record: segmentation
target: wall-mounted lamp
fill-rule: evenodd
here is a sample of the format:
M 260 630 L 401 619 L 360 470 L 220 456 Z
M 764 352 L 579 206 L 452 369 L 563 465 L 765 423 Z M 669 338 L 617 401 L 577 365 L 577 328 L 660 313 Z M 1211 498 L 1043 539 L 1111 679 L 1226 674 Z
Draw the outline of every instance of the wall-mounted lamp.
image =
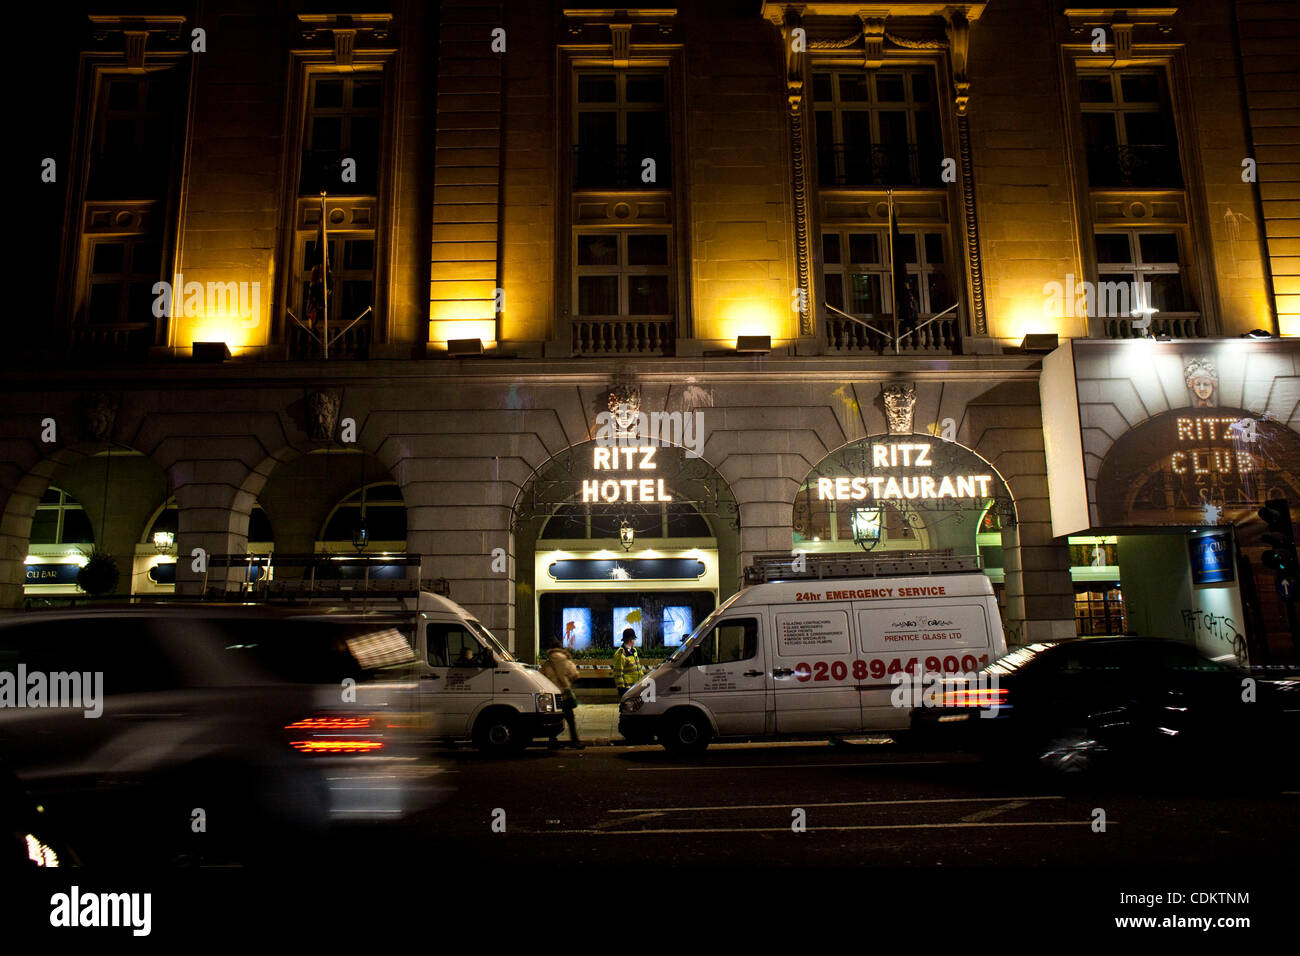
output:
M 1271 333 L 1265 330 L 1256 328 L 1246 333 L 1243 333 L 1241 337 L 1251 339 L 1268 339 L 1272 338 Z
M 1059 343 L 1058 335 L 1054 333 L 1029 333 L 1024 336 L 1020 348 L 1022 352 L 1033 353 L 1048 353 L 1056 349 Z
M 485 354 L 482 338 L 448 339 L 447 348 L 447 354 L 460 357 Z
M 852 531 L 854 541 L 865 550 L 871 550 L 880 542 L 883 516 L 880 508 L 857 508 L 852 515 Z
M 363 524 L 355 530 L 352 537 L 352 542 L 355 548 L 359 551 L 364 550 L 368 543 L 368 533 Z
M 634 543 L 635 533 L 633 528 L 625 518 L 621 523 L 619 530 L 619 537 L 620 543 L 625 551 L 630 551 Z
M 155 548 L 161 553 L 166 553 L 172 550 L 174 543 L 174 533 L 169 531 L 158 531 L 153 534 L 152 539 Z
M 1155 341 L 1163 343 L 1172 341 L 1172 338 L 1168 332 L 1159 332 L 1154 337 Z
M 737 337 L 736 354 L 769 354 L 772 350 L 772 337 L 768 335 L 742 335 Z
M 216 363 L 223 362 L 231 358 L 231 353 L 225 341 L 216 341 L 214 342 L 192 342 L 192 357 L 195 362 Z

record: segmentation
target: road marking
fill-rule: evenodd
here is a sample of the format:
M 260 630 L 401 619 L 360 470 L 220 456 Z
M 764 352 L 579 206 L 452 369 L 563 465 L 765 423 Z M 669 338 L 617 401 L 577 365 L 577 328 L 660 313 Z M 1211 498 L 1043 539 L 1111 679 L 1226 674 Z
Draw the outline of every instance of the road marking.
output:
M 961 818 L 961 822 L 978 822 L 1006 812 L 1026 806 L 1026 800 L 1013 800 L 998 806 L 990 807 L 976 811 Z
M 808 827 L 805 832 L 902 830 L 917 829 L 953 829 L 1004 827 L 1051 827 L 1092 826 L 1092 820 L 1073 820 L 1069 821 L 1044 821 L 1004 822 L 998 821 L 974 822 L 862 825 L 822 826 Z M 776 827 L 686 828 L 621 830 L 585 829 L 534 831 L 524 831 L 533 835 L 552 834 L 579 835 L 630 835 L 639 836 L 665 834 L 751 833 L 772 832 L 792 832 L 789 825 Z M 1108 818 L 1108 825 L 1117 821 Z
M 811 803 L 797 803 L 800 807 L 831 807 L 909 805 L 982 802 L 1046 800 L 1064 799 L 1061 795 L 1052 796 L 943 798 L 923 799 Z M 643 808 L 619 809 L 606 810 L 612 814 L 622 814 L 711 811 L 716 810 L 779 809 L 795 806 L 797 801 L 788 801 L 784 803 L 757 805 L 722 805 L 716 806 L 655 808 L 651 811 Z M 1007 806 L 1023 806 L 1025 803 L 1014 803 Z
M 663 812 L 656 811 L 652 812 L 643 812 L 628 818 L 612 820 L 602 824 L 595 825 L 593 829 L 601 830 L 638 820 L 655 818 L 663 816 Z
M 675 766 L 653 767 L 635 767 L 627 768 L 628 772 L 680 771 L 710 771 L 769 769 L 843 768 L 847 767 L 885 767 L 931 765 L 944 765 L 951 762 L 933 760 L 931 761 L 897 761 L 891 762 L 879 761 L 852 763 L 845 762 L 810 764 L 762 765 L 710 766 Z

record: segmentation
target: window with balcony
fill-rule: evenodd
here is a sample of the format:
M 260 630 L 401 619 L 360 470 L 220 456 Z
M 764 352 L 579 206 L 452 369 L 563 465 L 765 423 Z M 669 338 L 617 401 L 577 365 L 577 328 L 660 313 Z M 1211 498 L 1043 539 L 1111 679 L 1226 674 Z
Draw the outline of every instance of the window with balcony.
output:
M 1093 188 L 1157 188 L 1180 189 L 1183 185 L 1174 120 L 1163 71 L 1151 70 L 1082 71 L 1077 77 L 1089 182 Z
M 575 235 L 574 348 L 581 353 L 638 351 L 663 353 L 671 349 L 674 334 L 673 275 L 670 233 L 603 229 L 599 231 L 580 231 Z
M 858 187 L 940 187 L 942 150 L 933 73 L 926 68 L 872 71 L 821 71 L 813 73 L 813 99 L 819 180 L 822 186 Z
M 1202 337 L 1201 317 L 1193 308 L 1185 282 L 1179 232 L 1164 230 L 1107 230 L 1094 233 L 1098 281 L 1090 311 L 1092 318 L 1099 323 L 1104 337 L 1121 338 L 1167 335 L 1173 338 Z
M 574 126 L 573 131 L 574 168 L 573 179 L 575 189 L 659 189 L 668 187 L 671 180 L 671 154 L 667 104 L 667 74 L 661 70 L 610 70 L 578 70 L 573 77 Z
M 288 326 L 288 353 L 295 358 L 313 358 L 325 356 L 326 316 L 328 320 L 329 358 L 368 358 L 374 319 L 376 278 L 379 172 L 384 74 L 375 70 L 351 74 L 317 73 L 308 76 L 293 249 L 294 267 L 290 309 L 311 331 L 291 321 Z M 328 236 L 328 277 L 323 279 L 320 237 L 322 191 L 326 194 L 325 213 Z
M 822 233 L 823 276 L 827 305 L 864 321 L 890 335 L 901 334 L 899 348 L 915 350 L 953 349 L 957 340 L 957 310 L 947 311 L 944 316 L 925 326 L 921 324 L 951 308 L 956 301 L 948 272 L 948 262 L 943 231 L 927 229 L 900 230 L 895 252 L 905 274 L 905 288 L 917 315 L 917 329 L 894 328 L 894 308 L 887 229 L 847 229 Z M 893 342 L 863 325 L 827 310 L 827 334 L 830 347 L 840 350 L 892 350 Z

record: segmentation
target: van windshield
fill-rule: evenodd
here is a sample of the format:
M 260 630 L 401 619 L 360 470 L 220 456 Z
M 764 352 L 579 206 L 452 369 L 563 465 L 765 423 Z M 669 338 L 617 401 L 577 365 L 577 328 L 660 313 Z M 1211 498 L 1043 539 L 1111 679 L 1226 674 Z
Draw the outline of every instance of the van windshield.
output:
M 473 632 L 486 642 L 500 660 L 511 662 L 516 660 L 494 636 L 491 632 L 474 619 L 468 619 L 467 623 Z
M 674 662 L 684 657 L 687 652 L 692 648 L 699 637 L 710 629 L 720 614 L 730 606 L 741 595 L 741 591 L 729 598 L 720 605 L 703 620 L 671 655 L 666 659 L 665 663 Z

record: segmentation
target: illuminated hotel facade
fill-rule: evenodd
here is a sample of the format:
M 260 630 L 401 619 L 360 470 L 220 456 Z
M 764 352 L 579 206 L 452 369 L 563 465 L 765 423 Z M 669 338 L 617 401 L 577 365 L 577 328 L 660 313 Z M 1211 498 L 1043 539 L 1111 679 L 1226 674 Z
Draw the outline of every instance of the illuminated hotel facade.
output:
M 121 17 L 71 3 L 54 13 L 39 155 L 36 315 L 5 358 L 0 596 L 9 608 L 77 595 L 76 572 L 91 544 L 115 556 L 120 595 L 196 589 L 189 554 L 412 552 L 522 657 L 576 627 L 598 649 L 630 621 L 648 648 L 669 644 L 739 586 L 749 557 L 767 552 L 927 550 L 979 555 L 995 584 L 1011 642 L 1137 631 L 1194 641 L 1214 657 L 1293 654 L 1285 603 L 1260 565 L 1258 506 L 1271 497 L 1300 504 L 1300 163 L 1294 102 L 1300 78 L 1280 45 L 1296 25 L 1260 2 L 1098 9 L 1029 1 L 784 4 L 756 1 L 613 10 L 524 1 L 372 5 L 148 4 Z M 1197 564 L 1212 551 L 1232 574 Z

